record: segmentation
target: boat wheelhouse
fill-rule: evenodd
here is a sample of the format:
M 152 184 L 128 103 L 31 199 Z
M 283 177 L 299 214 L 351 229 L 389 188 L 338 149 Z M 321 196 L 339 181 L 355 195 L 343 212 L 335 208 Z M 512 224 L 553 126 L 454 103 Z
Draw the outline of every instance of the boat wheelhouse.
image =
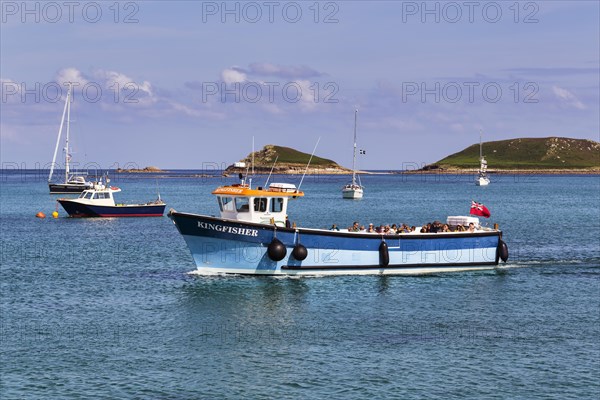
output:
M 410 232 L 390 235 L 370 232 L 333 231 L 326 229 L 298 227 L 289 223 L 288 214 L 289 200 L 305 196 L 295 185 L 274 183 L 267 188 L 253 189 L 242 180 L 241 184 L 222 186 L 211 192 L 216 196 L 220 211 L 220 217 L 178 212 L 172 209 L 167 213 L 185 240 L 200 274 L 226 273 L 260 275 L 335 275 L 358 274 L 409 274 L 486 269 L 495 268 L 501 258 L 505 261 L 509 255 L 506 245 L 501 239 L 502 232 L 498 229 L 480 227 L 476 230 L 433 233 Z M 451 221 L 466 222 L 457 217 L 452 217 Z
M 285 227 L 287 218 L 287 207 L 289 199 L 303 196 L 304 194 L 296 189 L 295 185 L 284 183 L 273 183 L 266 189 L 259 187 L 256 189 L 251 189 L 249 185 L 242 184 L 220 187 L 211 193 L 217 197 L 221 218 L 262 224 L 272 224 Z

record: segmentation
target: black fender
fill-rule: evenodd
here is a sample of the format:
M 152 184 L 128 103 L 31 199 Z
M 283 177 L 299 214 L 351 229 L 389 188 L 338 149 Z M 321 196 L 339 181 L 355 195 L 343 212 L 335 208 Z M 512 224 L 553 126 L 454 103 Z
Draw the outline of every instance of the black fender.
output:
M 382 241 L 379 247 L 379 262 L 380 266 L 385 267 L 389 264 L 389 252 L 387 243 L 384 241 Z
M 499 258 L 504 262 L 505 262 L 507 261 L 509 257 L 509 253 L 507 244 L 502 240 L 500 238 L 499 242 L 498 247 Z
M 295 247 L 294 247 L 292 251 L 292 255 L 295 259 L 299 261 L 303 261 L 307 256 L 308 255 L 306 247 L 300 243 L 297 243 Z
M 287 255 L 287 250 L 284 244 L 278 239 L 274 238 L 268 246 L 267 249 L 267 253 L 270 259 L 274 261 L 280 261 Z

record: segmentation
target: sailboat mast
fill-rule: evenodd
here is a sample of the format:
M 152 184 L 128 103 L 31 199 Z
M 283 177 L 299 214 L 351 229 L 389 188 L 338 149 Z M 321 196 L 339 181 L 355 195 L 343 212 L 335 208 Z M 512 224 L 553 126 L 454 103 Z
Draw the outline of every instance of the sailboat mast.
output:
M 482 135 L 480 130 L 480 161 L 483 156 L 482 153 Z
M 358 109 L 355 110 L 354 132 L 354 141 L 353 158 L 352 171 L 353 169 L 352 184 L 355 185 L 356 183 L 356 170 L 355 165 L 356 159 L 357 139 L 357 117 Z
M 67 100 L 66 100 L 62 115 L 57 139 L 54 152 L 52 164 L 51 164 L 49 176 L 48 181 L 49 183 L 52 179 L 52 177 L 54 169 L 56 162 L 56 158 L 62 132 L 68 105 L 69 101 L 70 91 L 71 88 L 70 85 L 67 94 Z
M 71 103 L 70 99 L 72 84 L 69 84 L 69 89 L 67 95 L 67 124 L 66 131 L 65 154 L 65 183 L 68 182 L 69 174 L 69 157 L 70 159 L 69 150 L 69 144 L 70 122 L 70 113 Z

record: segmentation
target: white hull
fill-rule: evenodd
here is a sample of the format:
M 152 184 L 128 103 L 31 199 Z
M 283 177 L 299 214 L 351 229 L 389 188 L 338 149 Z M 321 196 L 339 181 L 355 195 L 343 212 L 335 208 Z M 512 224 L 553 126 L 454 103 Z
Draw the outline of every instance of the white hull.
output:
M 342 195 L 344 199 L 362 199 L 363 197 L 363 189 L 348 189 L 344 188 L 342 191 Z
M 477 186 L 486 186 L 490 184 L 490 182 L 489 178 L 485 177 L 478 177 L 475 182 Z

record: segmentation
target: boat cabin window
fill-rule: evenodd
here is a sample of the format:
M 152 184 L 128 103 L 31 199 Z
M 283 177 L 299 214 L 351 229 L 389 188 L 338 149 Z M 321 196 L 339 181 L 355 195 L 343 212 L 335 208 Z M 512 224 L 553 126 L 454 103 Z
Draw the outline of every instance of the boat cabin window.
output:
M 233 198 L 229 197 L 218 197 L 219 206 L 222 212 L 223 211 L 234 211 L 234 207 Z
M 283 209 L 284 199 L 282 198 L 273 198 L 271 202 L 271 212 L 281 212 Z
M 92 192 L 87 192 L 84 197 L 87 199 L 91 199 L 91 198 L 93 194 Z
M 255 198 L 254 201 L 254 211 L 261 212 L 266 212 L 267 208 L 267 198 Z
M 98 193 L 95 193 L 93 197 L 93 199 L 108 199 L 110 198 L 110 194 L 106 192 L 102 192 Z
M 249 212 L 249 199 L 246 197 L 237 197 L 236 196 L 235 201 L 237 212 Z

